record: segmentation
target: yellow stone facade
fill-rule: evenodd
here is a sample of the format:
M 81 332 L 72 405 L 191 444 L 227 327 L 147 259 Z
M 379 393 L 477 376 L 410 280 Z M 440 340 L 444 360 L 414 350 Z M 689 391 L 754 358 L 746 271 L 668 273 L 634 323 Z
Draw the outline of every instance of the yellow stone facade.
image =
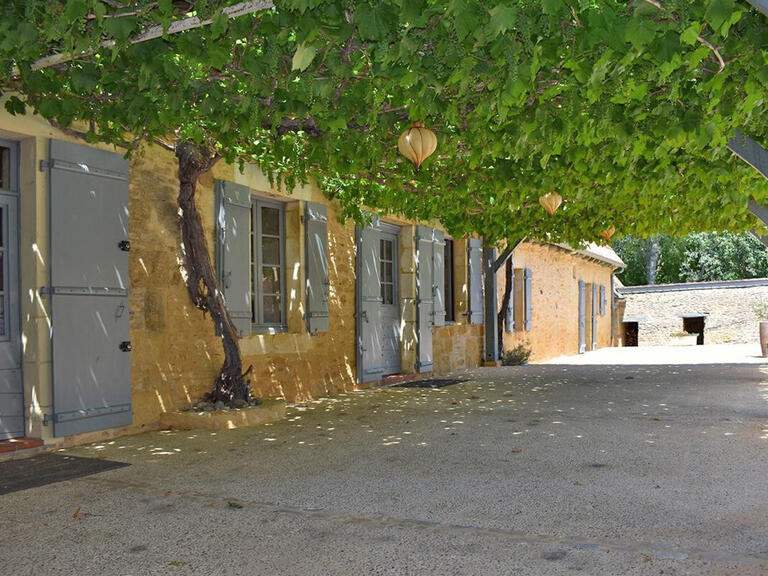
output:
M 13 117 L 0 112 L 0 138 L 15 140 L 20 144 L 20 229 L 22 292 L 33 296 L 23 299 L 24 371 L 27 435 L 64 446 L 159 427 L 163 415 L 189 406 L 210 389 L 224 358 L 211 320 L 193 306 L 183 284 L 176 198 L 178 192 L 177 165 L 173 153 L 154 146 L 132 157 L 130 184 L 130 289 L 132 358 L 131 365 L 133 422 L 129 427 L 54 439 L 42 418 L 52 412 L 50 313 L 47 300 L 39 288 L 48 283 L 48 184 L 45 172 L 39 170 L 40 162 L 47 160 L 50 137 L 84 144 L 54 129 L 37 117 Z M 261 397 L 300 401 L 356 389 L 355 278 L 355 223 L 340 223 L 337 210 L 313 184 L 285 193 L 277 192 L 257 169 L 247 166 L 244 172 L 222 162 L 201 178 L 197 196 L 212 258 L 215 245 L 214 180 L 228 180 L 249 186 L 253 194 L 280 199 L 285 204 L 286 332 L 251 335 L 241 339 L 244 366 L 252 365 L 252 393 Z M 323 202 L 328 208 L 329 305 L 330 331 L 308 335 L 304 319 L 304 231 L 300 216 L 306 201 Z M 466 250 L 456 250 L 457 325 L 437 328 L 435 338 L 436 372 L 480 365 L 483 326 L 465 326 L 466 319 L 457 308 L 466 305 Z M 395 218 L 387 220 L 401 226 L 400 242 L 401 256 L 402 368 L 405 373 L 414 371 L 416 343 L 414 223 Z
M 597 316 L 597 348 L 612 346 L 611 279 L 615 268 L 606 263 L 601 263 L 572 251 L 556 245 L 525 242 L 516 248 L 512 256 L 513 266 L 516 271 L 530 268 L 532 272 L 532 309 L 531 330 L 526 330 L 504 333 L 504 349 L 509 350 L 520 343 L 527 343 L 532 352 L 530 360 L 535 363 L 562 355 L 577 354 L 579 350 L 579 280 L 589 284 L 604 285 L 606 293 L 606 314 Z M 501 304 L 505 287 L 505 278 L 503 267 L 497 276 L 499 306 Z M 587 345 L 589 350 L 590 342 L 589 331 L 590 323 L 588 314 L 587 327 Z M 591 307 L 591 297 L 587 297 L 587 314 Z
M 39 163 L 47 160 L 50 137 L 84 144 L 52 128 L 37 116 L 14 117 L 0 111 L 0 138 L 20 142 L 20 256 L 22 304 L 23 366 L 27 437 L 44 439 L 48 444 L 75 444 L 159 427 L 163 415 L 189 406 L 209 391 L 223 361 L 221 345 L 210 319 L 192 305 L 183 283 L 176 197 L 178 193 L 177 164 L 172 152 L 154 146 L 132 157 L 130 184 L 130 267 L 132 424 L 128 427 L 53 439 L 50 427 L 43 424 L 44 415 L 52 413 L 51 319 L 48 301 L 40 289 L 49 283 L 49 199 L 48 180 Z M 339 222 L 337 208 L 312 184 L 285 193 L 275 190 L 257 169 L 247 166 L 244 172 L 222 162 L 201 179 L 197 195 L 212 259 L 215 246 L 215 180 L 222 179 L 247 185 L 253 194 L 276 198 L 285 203 L 285 231 L 286 331 L 278 333 L 249 335 L 240 340 L 245 367 L 252 365 L 252 394 L 268 399 L 282 399 L 292 402 L 336 394 L 358 388 L 356 373 L 356 335 L 355 224 Z M 551 247 L 524 243 L 514 254 L 515 265 L 534 269 L 534 312 L 532 332 L 505 336 L 506 347 L 527 338 L 534 349 L 534 360 L 576 351 L 577 311 L 577 279 L 610 284 L 610 270 Z M 455 323 L 434 328 L 433 354 L 435 374 L 476 367 L 482 362 L 484 327 L 467 323 L 468 276 L 466 239 L 454 239 L 454 273 Z M 328 210 L 329 307 L 330 331 L 310 336 L 306 330 L 304 316 L 304 226 L 300 218 L 305 201 L 323 202 Z M 400 226 L 401 372 L 415 372 L 417 346 L 414 223 L 394 218 L 385 220 Z M 600 319 L 598 332 L 600 347 L 610 344 L 610 315 Z

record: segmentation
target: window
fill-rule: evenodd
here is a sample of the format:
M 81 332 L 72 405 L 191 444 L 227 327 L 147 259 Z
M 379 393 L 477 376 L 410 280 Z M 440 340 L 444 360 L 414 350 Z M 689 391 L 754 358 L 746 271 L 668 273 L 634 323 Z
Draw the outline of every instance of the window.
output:
M 285 326 L 284 293 L 284 210 L 281 204 L 253 198 L 251 202 L 251 263 L 252 267 L 251 282 L 251 322 L 255 328 L 280 327 Z
M 444 283 L 445 305 L 445 322 L 455 322 L 454 291 L 454 244 L 452 239 L 445 239 L 444 254 Z
M 386 305 L 390 305 L 394 304 L 394 240 L 380 239 L 380 286 L 382 303 Z
M 9 190 L 14 189 L 11 180 L 12 151 L 10 147 L 0 146 L 0 189 Z

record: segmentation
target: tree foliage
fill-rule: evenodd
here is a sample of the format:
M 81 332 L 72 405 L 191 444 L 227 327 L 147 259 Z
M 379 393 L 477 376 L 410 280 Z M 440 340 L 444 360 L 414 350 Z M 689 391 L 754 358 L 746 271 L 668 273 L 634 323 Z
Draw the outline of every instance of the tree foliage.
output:
M 768 277 L 768 252 L 760 240 L 748 233 L 736 234 L 728 232 L 694 233 L 681 238 L 664 235 L 660 236 L 660 255 L 656 283 L 660 284 L 684 282 L 715 281 Z M 643 285 L 647 283 L 646 268 L 650 240 L 631 237 L 624 237 L 614 242 L 613 247 L 628 266 L 619 278 L 626 285 Z
M 611 223 L 623 234 L 684 233 L 697 230 L 746 228 L 752 221 L 746 211 L 746 198 L 768 199 L 765 182 L 728 153 L 725 144 L 735 128 L 745 128 L 759 141 L 768 141 L 764 96 L 768 73 L 768 24 L 746 2 L 733 0 L 634 0 L 491 0 L 481 3 L 464 0 L 277 0 L 274 7 L 228 20 L 220 8 L 234 3 L 208 0 L 9 0 L 2 5 L 0 59 L 8 73 L 0 82 L 8 110 L 19 113 L 27 107 L 65 127 L 82 120 L 91 138 L 137 145 L 144 141 L 189 139 L 208 145 L 228 161 L 253 161 L 290 184 L 312 175 L 341 203 L 347 216 L 359 216 L 363 205 L 425 219 L 438 216 L 453 234 L 476 231 L 492 240 L 523 237 L 575 242 L 595 239 L 599 231 Z M 396 137 L 413 120 L 424 120 L 439 136 L 438 152 L 417 172 L 397 154 Z M 147 27 L 197 15 L 212 25 L 138 44 L 129 41 Z M 551 218 L 538 206 L 537 196 L 554 188 L 566 198 L 563 207 Z M 38 70 L 30 68 L 37 59 L 56 50 L 80 55 L 70 63 Z M 104 39 L 115 39 L 114 47 L 100 47 Z

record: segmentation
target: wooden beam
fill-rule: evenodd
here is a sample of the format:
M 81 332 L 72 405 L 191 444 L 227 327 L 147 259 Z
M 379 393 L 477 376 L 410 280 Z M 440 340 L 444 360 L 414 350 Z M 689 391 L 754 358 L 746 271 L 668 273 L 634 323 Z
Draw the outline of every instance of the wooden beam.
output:
M 731 151 L 761 173 L 764 177 L 768 178 L 768 152 L 763 147 L 748 136 L 739 131 L 737 131 L 734 137 L 728 140 L 727 146 Z
M 165 31 L 162 25 L 156 25 L 148 27 L 135 37 L 129 39 L 130 44 L 136 44 L 159 38 L 165 35 L 170 35 L 206 26 L 213 22 L 213 18 L 203 19 L 196 16 L 172 22 Z M 257 12 L 274 8 L 274 3 L 270 0 L 251 0 L 223 8 L 221 12 L 230 19 Z M 91 55 L 94 50 L 77 53 L 58 53 L 43 57 L 34 62 L 30 68 L 34 71 L 65 63 L 75 59 Z M 101 42 L 100 47 L 108 50 L 116 45 L 116 40 L 108 39 Z
M 493 268 L 495 273 L 497 273 L 501 267 L 512 254 L 517 247 L 523 242 L 525 238 L 524 238 L 513 243 L 509 243 L 505 249 L 502 253 L 496 260 Z

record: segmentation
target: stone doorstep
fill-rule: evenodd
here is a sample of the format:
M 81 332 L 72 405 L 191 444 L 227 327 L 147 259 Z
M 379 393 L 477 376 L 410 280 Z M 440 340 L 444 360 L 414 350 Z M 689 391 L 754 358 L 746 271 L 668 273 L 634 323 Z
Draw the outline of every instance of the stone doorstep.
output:
M 32 438 L 17 438 L 13 439 L 0 441 L 0 461 L 10 460 L 19 457 L 25 457 L 34 455 L 43 452 L 48 451 L 48 447 L 44 446 L 44 440 Z
M 429 377 L 429 373 L 425 374 L 409 373 L 400 373 L 386 376 L 382 378 L 379 385 L 382 387 L 392 386 L 403 383 L 414 381 L 420 378 Z
M 284 418 L 286 413 L 286 403 L 282 400 L 267 400 L 260 405 L 241 409 L 228 409 L 208 412 L 186 411 L 169 412 L 162 415 L 160 421 L 162 429 L 192 430 L 196 429 L 211 430 L 223 430 L 262 425 L 278 421 Z

